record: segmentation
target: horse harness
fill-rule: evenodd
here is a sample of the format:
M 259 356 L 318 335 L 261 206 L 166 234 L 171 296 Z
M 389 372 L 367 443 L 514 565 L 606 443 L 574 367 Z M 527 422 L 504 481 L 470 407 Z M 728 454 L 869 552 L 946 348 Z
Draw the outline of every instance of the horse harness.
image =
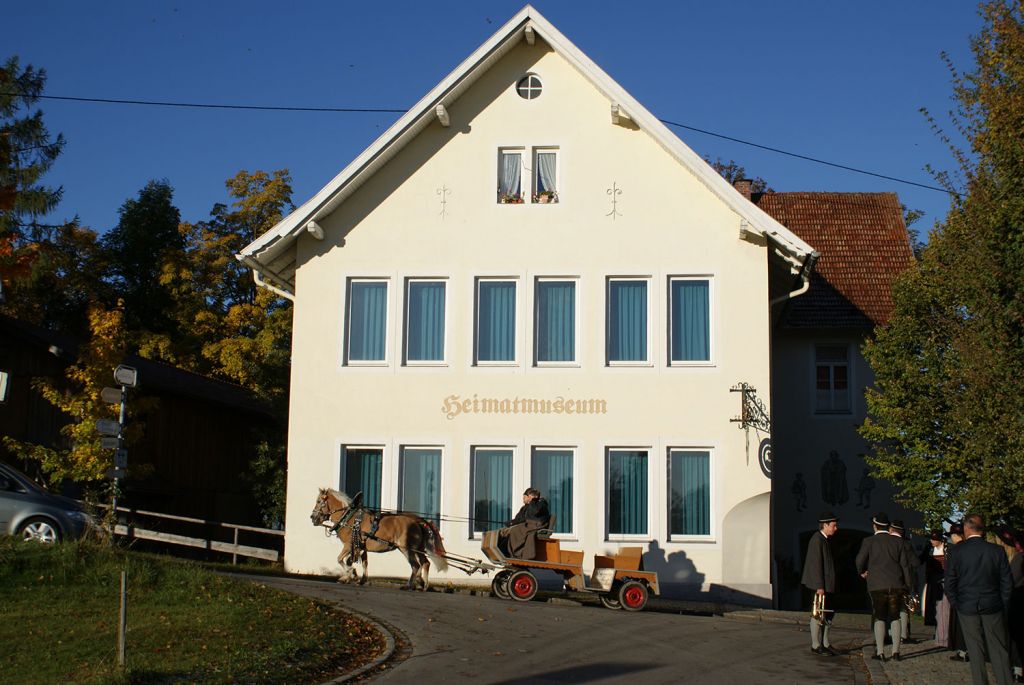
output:
M 352 518 L 351 527 L 350 547 L 352 556 L 366 550 L 366 540 L 369 539 L 385 545 L 389 552 L 400 547 L 391 540 L 385 539 L 376 535 L 381 519 L 386 515 L 379 511 L 371 511 L 361 507 L 355 509 L 349 508 L 328 531 L 328 536 L 332 533 L 337 535 L 340 528 L 348 524 Z M 371 527 L 369 531 L 362 531 L 361 526 L 366 514 L 371 514 Z

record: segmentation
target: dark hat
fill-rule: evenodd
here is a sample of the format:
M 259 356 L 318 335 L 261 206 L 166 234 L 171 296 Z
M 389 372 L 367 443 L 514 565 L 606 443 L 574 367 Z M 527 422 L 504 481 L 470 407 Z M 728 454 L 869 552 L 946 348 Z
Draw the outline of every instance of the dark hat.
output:
M 838 520 L 832 511 L 822 511 L 817 522 L 822 523 L 826 523 L 836 521 Z
M 932 541 L 937 541 L 941 542 L 944 538 L 942 530 L 932 530 L 929 535 L 929 539 Z
M 906 530 L 902 520 L 893 520 L 890 527 L 901 531 Z
M 997 534 L 1000 540 L 1006 545 L 1012 548 L 1017 548 L 1017 539 L 1013 532 L 1007 528 L 1001 528 Z
M 951 535 L 963 535 L 963 528 L 961 524 L 953 524 L 950 526 L 949 533 Z
M 883 527 L 890 527 L 890 522 L 887 514 L 883 512 L 879 512 L 873 516 L 872 522 L 876 525 Z

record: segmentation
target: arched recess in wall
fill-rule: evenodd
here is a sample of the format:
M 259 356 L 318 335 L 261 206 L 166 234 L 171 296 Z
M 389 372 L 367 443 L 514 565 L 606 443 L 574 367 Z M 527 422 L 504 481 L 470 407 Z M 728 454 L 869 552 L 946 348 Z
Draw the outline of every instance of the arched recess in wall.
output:
M 734 585 L 768 584 L 770 564 L 770 537 L 768 529 L 770 494 L 766 492 L 743 501 L 728 512 L 723 523 L 723 585 Z

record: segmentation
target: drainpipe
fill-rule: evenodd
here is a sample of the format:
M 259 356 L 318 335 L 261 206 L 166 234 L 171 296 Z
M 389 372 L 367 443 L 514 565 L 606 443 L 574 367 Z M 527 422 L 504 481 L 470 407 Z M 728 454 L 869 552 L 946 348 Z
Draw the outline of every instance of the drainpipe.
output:
M 296 301 L 293 293 L 282 289 L 264 280 L 258 263 L 249 256 L 236 255 L 236 258 L 252 270 L 254 281 L 259 287 L 263 287 L 280 296 L 292 302 Z M 277 277 L 276 279 L 272 273 L 272 278 L 283 284 L 284 280 Z
M 771 306 L 804 294 L 810 288 L 810 276 L 820 256 L 819 252 L 813 251 L 806 256 L 802 264 L 784 254 L 776 248 L 776 253 L 795 266 L 799 266 L 799 276 L 802 282 L 799 288 L 771 300 L 769 304 Z

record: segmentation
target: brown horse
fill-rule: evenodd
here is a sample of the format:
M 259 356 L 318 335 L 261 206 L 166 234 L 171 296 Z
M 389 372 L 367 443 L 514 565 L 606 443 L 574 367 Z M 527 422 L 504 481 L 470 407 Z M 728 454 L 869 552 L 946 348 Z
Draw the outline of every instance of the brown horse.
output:
M 445 551 L 441 537 L 433 523 L 418 516 L 405 513 L 379 513 L 361 507 L 344 493 L 330 488 L 320 489 L 311 517 L 313 525 L 323 525 L 337 534 L 343 545 L 338 561 L 343 570 L 338 582 L 350 582 L 356 579 L 360 585 L 368 581 L 367 552 L 387 552 L 397 548 L 404 553 L 412 570 L 409 580 L 404 589 L 415 589 L 417 584 L 423 592 L 428 589 L 430 564 L 432 559 L 439 571 L 444 571 L 448 566 L 444 558 Z M 354 567 L 356 560 L 362 564 L 364 574 L 360 577 Z

